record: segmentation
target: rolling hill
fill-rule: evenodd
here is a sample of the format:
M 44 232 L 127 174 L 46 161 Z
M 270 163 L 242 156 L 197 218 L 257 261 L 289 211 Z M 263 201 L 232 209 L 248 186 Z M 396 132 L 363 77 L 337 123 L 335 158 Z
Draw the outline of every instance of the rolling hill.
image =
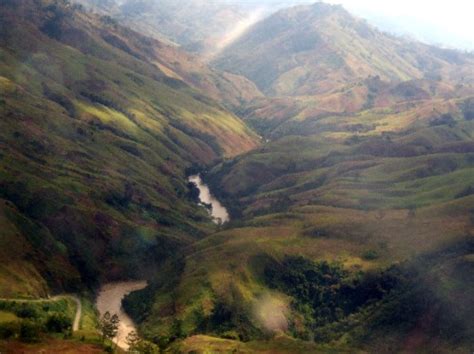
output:
M 462 352 L 472 345 L 472 312 L 464 311 L 471 306 L 474 291 L 473 272 L 473 143 L 472 96 L 467 98 L 426 102 L 407 108 L 375 109 L 342 116 L 329 116 L 295 130 L 235 159 L 218 164 L 204 178 L 230 211 L 235 221 L 224 230 L 194 244 L 173 270 L 159 276 L 151 289 L 129 301 L 142 304 L 152 298 L 147 306 L 136 309 L 132 304 L 129 308 L 142 324 L 141 330 L 150 338 L 159 333 L 162 341 L 191 337 L 195 334 L 207 334 L 251 343 L 283 333 L 303 341 L 314 336 L 319 346 L 303 349 L 306 342 L 296 343 L 288 352 L 325 352 L 330 348 L 339 352 L 358 350 L 381 353 L 428 350 L 441 353 Z M 307 301 L 323 295 L 333 305 L 339 291 L 348 292 L 344 283 L 358 279 L 350 288 L 364 294 L 356 308 L 343 299 L 336 309 L 327 309 L 331 319 L 317 311 L 324 304 Z M 329 265 L 350 274 L 339 283 L 333 283 L 332 295 L 324 295 L 324 289 L 307 289 L 308 284 L 324 284 L 324 280 L 314 280 L 316 270 Z M 198 338 L 203 347 L 217 345 L 210 339 Z M 399 284 L 391 289 L 375 283 L 381 276 L 383 284 Z M 370 289 L 380 288 L 385 289 L 376 296 Z M 274 269 L 286 276 L 275 279 Z M 433 104 L 445 113 L 433 113 Z M 192 339 L 183 339 L 184 347 L 192 343 Z M 307 262 L 300 274 L 296 269 Z M 232 343 L 221 343 L 224 348 Z
M 145 335 L 165 345 L 172 343 L 183 348 L 212 348 L 258 351 L 261 339 L 274 338 L 266 343 L 266 349 L 291 338 L 290 343 L 281 343 L 276 352 L 372 352 L 381 353 L 431 351 L 442 353 L 463 352 L 472 346 L 472 312 L 464 310 L 470 305 L 474 289 L 472 278 L 473 196 L 473 116 L 472 57 L 388 36 L 353 17 L 340 7 L 317 4 L 312 6 L 285 9 L 257 24 L 214 63 L 220 68 L 244 75 L 268 95 L 241 109 L 238 113 L 267 139 L 267 143 L 256 149 L 218 164 L 204 176 L 214 192 L 230 211 L 234 220 L 223 230 L 197 242 L 146 290 L 132 295 L 127 301 L 127 308 L 141 324 L 140 328 Z M 203 334 L 228 339 L 220 342 Z M 310 348 L 306 347 L 308 339 L 317 342 Z
M 181 47 L 189 51 L 202 54 L 215 51 L 216 47 L 237 29 L 242 29 L 254 22 L 263 15 L 272 13 L 279 8 L 292 6 L 305 0 L 290 0 L 286 1 L 276 0 L 265 1 L 259 0 L 254 1 L 224 0 L 214 1 L 196 0 L 74 0 L 74 2 L 81 4 L 87 8 L 104 15 L 110 16 L 116 19 L 122 24 L 144 34 Z
M 214 60 L 214 64 L 221 69 L 245 76 L 255 82 L 264 93 L 271 96 L 302 96 L 324 94 L 337 91 L 371 77 L 378 76 L 382 81 L 399 82 L 414 79 L 440 79 L 472 84 L 474 63 L 473 55 L 466 55 L 456 51 L 444 50 L 388 35 L 379 31 L 362 20 L 355 18 L 340 6 L 318 3 L 283 9 L 256 24 L 238 40 L 230 45 Z

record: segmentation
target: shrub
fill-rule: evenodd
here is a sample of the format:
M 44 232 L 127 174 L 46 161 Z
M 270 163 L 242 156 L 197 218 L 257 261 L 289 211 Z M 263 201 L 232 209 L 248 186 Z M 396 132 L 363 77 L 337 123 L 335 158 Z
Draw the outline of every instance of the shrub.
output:
M 469 121 L 474 120 L 474 99 L 470 99 L 466 101 L 465 101 L 461 108 L 462 111 L 464 115 L 464 118 Z
M 470 121 L 474 120 L 474 108 L 471 112 L 471 110 L 467 111 L 464 112 L 464 118 L 469 121 Z
M 42 329 L 39 323 L 33 321 L 27 320 L 23 320 L 21 323 L 20 327 L 19 336 L 20 340 L 27 342 L 36 342 L 40 340 L 40 335 L 42 331 Z
M 50 100 L 58 104 L 64 108 L 67 112 L 69 116 L 74 117 L 76 116 L 76 109 L 74 103 L 67 97 L 51 90 L 47 85 L 43 85 L 43 91 L 45 96 Z
M 304 316 L 308 326 L 316 329 L 342 320 L 352 314 L 357 313 L 360 309 L 374 301 L 381 299 L 399 284 L 397 272 L 395 271 L 384 273 L 357 274 L 353 275 L 346 271 L 339 265 L 326 262 L 313 262 L 302 257 L 288 257 L 282 262 L 269 265 L 264 270 L 266 282 L 271 286 L 293 297 L 293 307 Z M 326 340 L 320 336 L 319 340 Z
M 68 15 L 65 10 L 65 8 L 60 6 L 56 4 L 51 4 L 46 7 L 46 9 L 50 14 L 50 18 L 41 26 L 40 30 L 49 37 L 53 39 L 60 40 L 61 36 L 62 36 L 65 19 Z
M 30 306 L 27 304 L 22 304 L 21 307 L 15 310 L 15 313 L 18 317 L 23 318 L 35 319 L 39 317 L 38 311 L 34 308 Z
M 8 323 L 4 323 L 0 324 L 0 339 L 9 339 L 15 337 L 19 334 L 19 323 L 17 322 L 6 322 Z
M 463 190 L 456 195 L 455 198 L 458 199 L 466 197 L 473 195 L 474 195 L 474 186 L 469 186 Z
M 362 254 L 362 258 L 365 260 L 374 260 L 379 258 L 379 255 L 377 251 L 373 250 L 367 250 Z
M 46 328 L 48 332 L 63 333 L 69 331 L 71 327 L 71 319 L 70 319 L 65 315 L 61 313 L 52 313 L 48 318 L 46 322 Z

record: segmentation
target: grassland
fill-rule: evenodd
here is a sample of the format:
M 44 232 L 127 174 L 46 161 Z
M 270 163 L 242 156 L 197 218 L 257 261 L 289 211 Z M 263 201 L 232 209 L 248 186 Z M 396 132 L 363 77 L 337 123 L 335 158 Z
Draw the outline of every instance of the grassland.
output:
M 142 334 L 165 346 L 169 343 L 181 343 L 182 351 L 222 349 L 227 350 L 258 351 L 258 346 L 252 347 L 255 340 L 267 338 L 266 349 L 271 347 L 275 336 L 282 332 L 293 337 L 307 339 L 315 334 L 318 345 L 308 350 L 306 341 L 296 341 L 289 351 L 318 352 L 346 350 L 383 353 L 410 351 L 449 353 L 467 351 L 471 345 L 472 314 L 465 311 L 473 294 L 472 270 L 473 202 L 474 170 L 472 148 L 474 125 L 467 110 L 473 97 L 469 93 L 463 98 L 423 98 L 401 101 L 383 91 L 375 99 L 379 106 L 357 112 L 313 117 L 293 111 L 284 120 L 285 130 L 261 112 L 248 112 L 254 126 L 275 139 L 250 152 L 216 165 L 204 178 L 233 214 L 234 220 L 220 231 L 193 244 L 179 260 L 179 271 L 159 275 L 145 298 L 136 293 L 135 303 L 155 294 L 155 298 L 136 312 Z M 313 262 L 323 262 L 341 267 L 353 277 L 363 275 L 371 278 L 398 268 L 402 273 L 400 287 L 382 296 L 371 305 L 363 305 L 354 312 L 327 325 L 313 325 L 308 318 L 308 312 L 290 292 L 273 288 L 265 278 L 265 270 L 293 256 L 301 256 Z M 273 315 L 260 316 L 262 312 Z
M 354 353 L 354 351 L 340 348 L 335 350 L 328 347 L 315 345 L 314 343 L 299 341 L 287 336 L 281 335 L 273 339 L 264 341 L 256 341 L 244 343 L 238 341 L 218 338 L 201 335 L 197 335 L 184 340 L 174 345 L 172 349 L 176 350 L 182 353 L 189 353 L 196 352 L 200 353 L 215 352 L 220 352 L 257 353 L 267 353 L 269 352 L 277 354 L 294 353 L 298 354 L 309 353 Z

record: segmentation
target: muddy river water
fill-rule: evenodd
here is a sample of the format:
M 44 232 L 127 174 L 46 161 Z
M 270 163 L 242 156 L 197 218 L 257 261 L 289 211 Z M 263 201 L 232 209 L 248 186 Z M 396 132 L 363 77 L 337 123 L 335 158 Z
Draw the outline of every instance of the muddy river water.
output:
M 103 285 L 96 300 L 96 305 L 101 317 L 108 311 L 111 315 L 116 314 L 119 316 L 120 322 L 117 336 L 114 341 L 122 349 L 127 350 L 128 346 L 126 342 L 126 338 L 130 332 L 135 331 L 136 333 L 136 327 L 133 321 L 125 312 L 122 307 L 122 299 L 131 292 L 145 288 L 147 285 L 147 281 L 132 281 L 130 282 L 120 282 L 110 283 Z
M 199 198 L 202 204 L 210 204 L 212 207 L 210 212 L 213 219 L 215 223 L 219 224 L 228 222 L 230 219 L 227 209 L 212 195 L 208 186 L 204 183 L 199 175 L 193 175 L 188 178 L 188 180 L 196 185 L 200 192 Z

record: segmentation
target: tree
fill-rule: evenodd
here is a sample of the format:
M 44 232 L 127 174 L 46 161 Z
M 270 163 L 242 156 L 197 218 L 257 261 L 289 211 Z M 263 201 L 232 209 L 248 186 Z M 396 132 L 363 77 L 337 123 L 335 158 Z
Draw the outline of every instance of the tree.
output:
M 129 333 L 126 338 L 126 342 L 129 347 L 129 352 L 131 353 L 136 352 L 136 349 L 138 345 L 140 342 L 140 338 L 136 332 L 134 331 L 133 331 Z
M 120 321 L 117 315 L 116 314 L 112 315 L 107 311 L 103 316 L 100 321 L 99 327 L 102 334 L 102 340 L 105 341 L 106 339 L 113 340 L 117 335 Z
M 131 331 L 126 338 L 126 342 L 129 346 L 128 353 L 150 354 L 158 354 L 160 351 L 158 346 L 148 341 L 141 339 L 135 331 Z

